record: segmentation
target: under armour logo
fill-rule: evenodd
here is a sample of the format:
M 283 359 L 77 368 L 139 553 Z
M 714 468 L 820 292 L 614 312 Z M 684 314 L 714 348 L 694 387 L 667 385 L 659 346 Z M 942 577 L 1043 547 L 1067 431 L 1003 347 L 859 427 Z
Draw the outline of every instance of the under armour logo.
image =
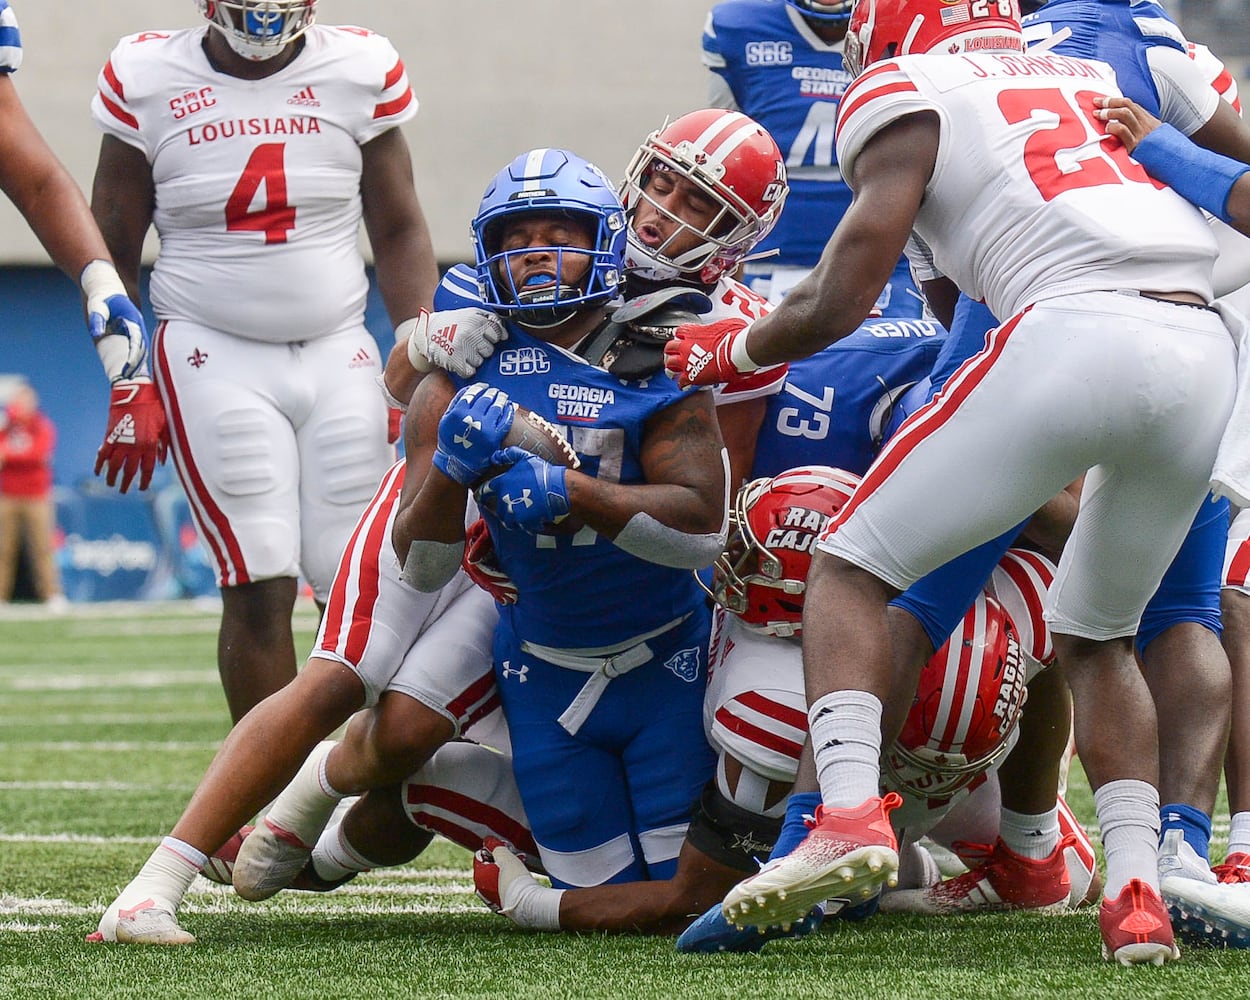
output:
M 504 660 L 502 666 L 502 671 L 503 679 L 507 680 L 510 676 L 514 676 L 518 678 L 520 683 L 526 683 L 529 666 L 524 663 L 517 668 L 511 668 L 510 661 Z
M 507 504 L 509 513 L 513 513 L 518 505 L 523 505 L 526 509 L 534 505 L 531 499 L 531 489 L 525 488 L 520 496 L 515 498 L 510 495 L 502 495 L 503 502 Z
M 132 415 L 128 413 L 123 415 L 108 435 L 108 444 L 120 443 L 125 444 L 136 444 L 135 422 Z
M 466 415 L 464 421 L 466 429 L 463 433 L 453 435 L 453 442 L 467 449 L 473 447 L 473 440 L 470 434 L 473 431 L 480 431 L 482 428 L 482 423 Z
M 188 356 L 186 360 L 192 366 L 197 369 L 203 366 L 208 361 L 208 355 L 197 348 Z

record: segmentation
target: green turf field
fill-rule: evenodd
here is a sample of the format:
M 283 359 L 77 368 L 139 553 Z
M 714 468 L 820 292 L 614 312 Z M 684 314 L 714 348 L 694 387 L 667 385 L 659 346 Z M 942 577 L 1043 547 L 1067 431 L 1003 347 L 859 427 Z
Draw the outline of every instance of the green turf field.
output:
M 528 934 L 484 910 L 472 893 L 468 854 L 439 840 L 413 866 L 361 876 L 332 894 L 284 893 L 266 903 L 247 904 L 225 888 L 198 879 L 182 909 L 183 923 L 201 943 L 179 950 L 84 944 L 100 913 L 175 820 L 229 724 L 215 669 L 216 614 L 209 609 L 101 607 L 54 618 L 13 609 L 0 619 L 0 998 L 288 998 L 469 997 L 676 1000 L 687 998 L 855 998 L 1160 997 L 1229 998 L 1250 995 L 1250 953 L 1186 949 L 1182 962 L 1160 968 L 1116 969 L 1100 962 L 1094 910 L 1058 917 L 1015 915 L 945 918 L 880 917 L 863 924 L 831 924 L 808 940 L 771 944 L 760 956 L 678 956 L 670 939 Z M 1090 817 L 1090 798 L 1075 773 L 1072 803 L 1080 815 Z M 311 643 L 313 618 L 305 611 L 299 619 L 301 649 Z M 1216 857 L 1222 851 L 1228 815 L 1217 815 Z

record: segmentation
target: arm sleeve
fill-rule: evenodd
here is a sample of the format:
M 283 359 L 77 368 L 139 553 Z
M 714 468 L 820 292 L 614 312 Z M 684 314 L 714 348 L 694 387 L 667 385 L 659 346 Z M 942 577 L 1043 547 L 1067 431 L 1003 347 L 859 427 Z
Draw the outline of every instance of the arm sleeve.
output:
M 0 0 L 0 73 L 13 73 L 20 67 L 23 55 L 19 28 L 16 16 L 6 0 Z
M 1163 46 L 1153 46 L 1147 50 L 1147 60 L 1160 97 L 1160 119 L 1170 124 L 1185 135 L 1191 135 L 1209 121 L 1218 107 L 1220 98 L 1202 72 L 1185 52 Z

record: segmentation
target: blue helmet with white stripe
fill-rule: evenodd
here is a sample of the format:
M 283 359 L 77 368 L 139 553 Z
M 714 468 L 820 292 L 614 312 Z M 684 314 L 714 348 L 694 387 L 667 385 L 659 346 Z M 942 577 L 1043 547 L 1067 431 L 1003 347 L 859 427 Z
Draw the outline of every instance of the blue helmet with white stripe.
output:
M 611 183 L 599 168 L 568 150 L 541 147 L 518 156 L 495 176 L 486 190 L 471 228 L 478 280 L 486 307 L 504 314 L 510 314 L 525 325 L 542 327 L 558 325 L 579 311 L 608 302 L 618 296 L 622 279 L 626 230 L 625 213 Z M 535 247 L 504 250 L 501 244 L 506 221 L 525 213 L 564 215 L 587 226 L 593 235 L 589 250 L 564 246 L 547 248 L 556 255 L 556 278 L 532 289 L 516 288 L 509 265 L 511 256 L 535 251 Z M 564 260 L 575 252 L 580 264 L 588 256 L 591 264 L 585 274 L 571 281 L 564 280 Z

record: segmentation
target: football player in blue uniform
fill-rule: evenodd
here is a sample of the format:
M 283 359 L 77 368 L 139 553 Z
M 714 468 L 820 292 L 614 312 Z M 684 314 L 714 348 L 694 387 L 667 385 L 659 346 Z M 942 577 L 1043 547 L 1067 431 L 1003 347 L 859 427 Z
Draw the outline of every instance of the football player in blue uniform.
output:
M 791 192 L 776 228 L 754 251 L 744 270 L 743 281 L 774 304 L 816 265 L 828 237 L 850 204 L 852 193 L 841 177 L 834 151 L 834 127 L 841 97 L 852 78 L 843 65 L 843 42 L 852 4 L 849 0 L 725 0 L 709 13 L 702 39 L 704 65 L 710 70 L 709 105 L 738 109 L 757 120 L 774 136 L 785 157 Z M 885 316 L 918 317 L 924 308 L 903 258 L 877 304 Z
M 516 779 L 547 871 L 557 889 L 672 877 L 691 809 L 711 773 L 712 755 L 701 730 L 709 611 L 690 571 L 711 564 L 724 541 L 727 472 L 710 394 L 683 392 L 662 375 L 661 354 L 607 324 L 604 305 L 618 295 L 626 227 L 624 209 L 599 170 L 566 150 L 538 149 L 517 158 L 492 181 L 473 224 L 478 280 L 488 306 L 508 319 L 509 339 L 479 369 L 473 385 L 437 376 L 422 381 L 408 413 L 409 472 L 392 536 L 401 560 L 417 562 L 420 587 L 438 587 L 461 565 L 465 500 L 472 487 L 489 527 L 500 566 L 514 582 L 521 599 L 501 609 L 494 652 L 496 678 L 512 738 Z M 518 450 L 499 451 L 519 403 L 563 429 L 581 464 L 575 470 Z M 536 895 L 530 927 L 559 927 L 559 895 Z M 436 471 L 414 476 L 427 460 Z
M 129 298 L 82 192 L 28 117 L 11 76 L 22 64 L 22 45 L 16 14 L 7 0 L 0 0 L 0 183 L 0 188 L 19 210 L 55 264 L 80 286 L 89 330 L 112 388 L 106 437 L 97 457 L 96 473 L 105 472 L 107 483 L 125 493 L 137 476 L 137 489 L 147 489 L 156 465 L 164 461 L 169 441 L 164 414 L 149 373 L 147 332 L 141 314 Z

